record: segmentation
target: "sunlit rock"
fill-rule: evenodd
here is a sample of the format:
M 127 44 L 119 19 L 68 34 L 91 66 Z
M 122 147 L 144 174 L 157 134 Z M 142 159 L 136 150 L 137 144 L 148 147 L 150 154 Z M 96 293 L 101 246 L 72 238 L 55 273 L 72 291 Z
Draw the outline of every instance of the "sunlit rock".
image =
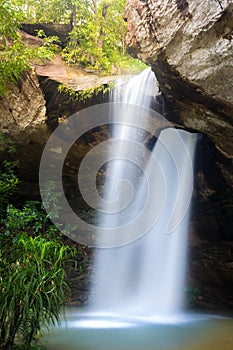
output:
M 218 1 L 214 0 L 202 1 L 170 0 L 152 1 L 128 0 L 124 16 L 128 23 L 127 43 L 129 52 L 151 65 L 157 76 L 162 91 L 171 108 L 169 115 L 172 119 L 176 118 L 187 127 L 191 127 L 209 135 L 223 153 L 232 159 L 233 153 L 233 83 L 233 43 L 232 39 L 233 25 L 233 5 L 231 0 Z

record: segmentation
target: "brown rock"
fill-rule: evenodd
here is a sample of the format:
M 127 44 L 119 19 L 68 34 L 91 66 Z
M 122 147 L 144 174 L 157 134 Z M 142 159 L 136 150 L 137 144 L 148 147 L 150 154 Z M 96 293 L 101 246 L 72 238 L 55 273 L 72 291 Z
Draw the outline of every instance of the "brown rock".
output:
M 14 140 L 17 145 L 17 157 L 20 161 L 20 167 L 25 179 L 27 178 L 31 181 L 37 181 L 36 174 L 36 169 L 38 169 L 41 155 L 44 145 L 49 135 L 46 123 L 46 113 L 45 100 L 39 84 L 37 76 L 34 70 L 32 70 L 25 73 L 18 82 L 10 87 L 8 95 L 0 100 L 0 132 L 9 136 Z

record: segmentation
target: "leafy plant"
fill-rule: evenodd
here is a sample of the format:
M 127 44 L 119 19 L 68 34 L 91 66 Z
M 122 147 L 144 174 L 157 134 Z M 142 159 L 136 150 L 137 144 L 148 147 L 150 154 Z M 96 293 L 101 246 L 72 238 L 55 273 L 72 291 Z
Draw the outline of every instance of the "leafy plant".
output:
M 56 191 L 56 186 L 54 182 L 52 181 L 48 181 L 45 185 L 44 189 L 41 188 L 41 190 L 43 194 L 43 198 L 42 209 L 46 209 L 48 213 L 49 210 L 49 215 L 47 215 L 47 218 L 56 219 L 59 217 L 60 213 L 62 208 L 59 205 L 59 200 L 61 196 L 61 193 Z
M 30 63 L 35 60 L 38 61 L 42 61 L 45 59 L 51 59 L 54 55 L 56 46 L 54 42 L 56 38 L 45 38 L 44 46 L 36 47 L 33 46 L 29 47 L 24 44 L 19 33 L 20 24 L 25 17 L 22 9 L 20 6 L 23 1 L 17 0 L 12 1 L 8 0 L 3 0 L 0 9 L 0 96 L 4 96 L 6 94 L 8 86 L 11 82 L 16 82 L 24 71 L 30 68 Z
M 2 224 L 0 231 L 0 320 L 1 327 L 0 334 L 0 349 L 11 349 L 15 343 L 21 344 L 22 349 L 32 348 L 32 343 L 38 339 L 42 326 L 53 324 L 59 321 L 63 306 L 69 289 L 65 280 L 65 267 L 70 260 L 77 254 L 76 248 L 63 245 L 61 240 L 58 240 L 58 236 L 57 229 L 50 224 L 48 216 L 45 212 L 41 210 L 41 203 L 29 201 L 25 203 L 22 209 L 18 209 L 9 204 L 7 208 L 7 212 Z M 73 262 L 76 269 L 77 263 Z
M 113 85 L 110 83 L 111 84 L 96 86 L 92 88 L 83 90 L 84 91 L 75 91 L 71 88 L 67 87 L 65 84 L 61 84 L 58 86 L 58 90 L 59 92 L 63 92 L 68 95 L 69 95 L 72 100 L 76 101 L 80 101 L 84 102 L 89 99 L 94 97 L 101 93 L 104 95 L 106 94 L 112 89 Z
M 33 236 L 35 236 L 39 234 L 48 239 L 52 239 L 61 237 L 57 230 L 58 229 L 51 224 L 48 216 L 41 208 L 41 203 L 36 201 L 27 201 L 24 205 L 22 209 L 15 208 L 12 204 L 7 205 L 7 210 L 6 217 L 4 221 L 5 229 L 5 234 L 10 234 L 13 230 L 14 234 L 19 234 L 22 232 L 26 232 Z
M 12 156 L 16 153 L 16 150 L 13 142 L 8 138 L 1 134 L 0 135 L 0 151 L 3 155 L 4 159 L 1 166 L 0 171 L 0 219 L 4 214 L 6 208 L 10 198 L 17 190 L 18 185 L 19 181 L 17 176 L 15 174 L 15 170 L 18 166 L 18 161 L 13 160 Z
M 82 6 L 78 6 L 78 1 L 73 0 L 73 3 L 76 4 L 76 24 L 69 34 L 69 41 L 62 54 L 64 59 L 69 64 L 73 64 L 87 68 L 105 72 L 109 74 L 113 74 L 131 73 L 138 72 L 145 68 L 145 66 L 129 56 L 126 52 L 126 24 L 123 19 L 123 13 L 125 6 L 125 0 L 120 0 L 116 1 L 110 0 L 91 1 L 86 0 Z
M 60 43 L 60 39 L 56 36 L 46 36 L 46 35 L 42 29 L 36 31 L 37 33 L 37 37 L 42 38 L 43 40 L 43 46 L 47 48 L 49 48 L 50 51 L 54 53 L 57 53 L 59 49 L 58 44 Z
M 0 274 L 0 350 L 11 349 L 17 345 L 17 349 L 39 349 L 38 344 L 34 344 L 38 339 L 42 326 L 58 323 L 69 289 L 65 280 L 65 266 L 74 256 L 77 252 L 75 248 L 63 245 L 56 228 L 52 225 L 48 216 L 41 206 L 41 202 L 33 201 L 26 202 L 22 208 L 15 208 L 10 202 L 11 195 L 16 191 L 19 181 L 13 169 L 19 164 L 10 157 L 16 152 L 13 142 L 9 139 L 0 135 L 0 151 L 3 158 L 0 175 Z M 56 201 L 58 195 L 54 195 L 50 200 Z
M 0 243 L 1 247 L 0 254 L 0 322 L 1 326 L 0 335 L 0 349 L 9 349 L 13 347 L 16 341 L 24 346 L 24 349 L 28 349 L 32 343 L 37 339 L 43 325 L 54 324 L 59 321 L 62 308 L 68 289 L 65 278 L 64 264 L 70 256 L 71 248 L 66 247 L 54 240 L 48 241 L 40 236 L 32 237 L 25 233 L 14 235 L 14 229 L 11 233 L 8 230 L 0 235 Z

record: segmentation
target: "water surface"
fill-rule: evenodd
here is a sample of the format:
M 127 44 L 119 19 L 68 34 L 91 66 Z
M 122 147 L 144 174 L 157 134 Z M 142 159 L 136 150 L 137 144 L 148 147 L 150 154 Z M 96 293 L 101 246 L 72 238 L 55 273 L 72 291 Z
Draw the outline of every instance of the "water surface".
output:
M 195 314 L 185 314 L 171 318 L 150 319 L 149 323 L 146 317 L 141 319 L 133 318 L 129 318 L 113 315 L 104 315 L 83 313 L 75 309 L 66 312 L 66 320 L 63 320 L 59 326 L 51 329 L 42 339 L 43 344 L 45 345 L 47 350 L 179 350 L 233 350 L 233 318 L 219 315 Z

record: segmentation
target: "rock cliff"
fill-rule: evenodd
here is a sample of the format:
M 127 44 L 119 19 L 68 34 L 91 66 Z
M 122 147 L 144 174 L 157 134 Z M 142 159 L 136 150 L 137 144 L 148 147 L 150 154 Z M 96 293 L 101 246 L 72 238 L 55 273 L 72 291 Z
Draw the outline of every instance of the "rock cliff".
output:
M 197 163 L 195 171 L 195 184 L 192 216 L 191 220 L 189 278 L 200 286 L 199 295 L 196 301 L 201 307 L 217 307 L 233 305 L 232 293 L 233 269 L 232 251 L 233 229 L 233 162 L 233 35 L 233 0 L 127 0 L 124 16 L 128 23 L 127 40 L 128 51 L 134 56 L 141 59 L 152 67 L 158 79 L 161 91 L 168 107 L 166 117 L 170 120 L 179 123 L 188 129 L 196 130 L 204 135 L 197 148 Z
M 9 88 L 9 92 L 7 96 L 0 99 L 0 132 L 11 137 L 17 145 L 17 158 L 20 159 L 20 166 L 22 178 L 31 182 L 37 182 L 36 170 L 38 168 L 44 145 L 49 136 L 46 118 L 46 103 L 40 87 L 37 75 L 33 69 L 23 74 L 20 80 L 16 84 L 12 84 Z
M 177 119 L 187 127 L 198 130 L 209 135 L 219 149 L 229 157 L 233 157 L 233 67 L 233 0 L 210 0 L 206 1 L 198 0 L 128 0 L 124 16 L 128 23 L 127 44 L 130 53 L 152 66 L 160 83 L 160 88 L 171 108 L 168 118 Z
M 194 204 L 190 237 L 191 242 L 189 276 L 200 288 L 197 304 L 205 307 L 224 306 L 233 306 L 232 292 L 233 282 L 232 254 L 233 250 L 233 203 L 232 199 L 233 179 L 232 172 L 233 145 L 232 141 L 233 131 L 233 90 L 232 51 L 233 1 L 167 0 L 128 0 L 125 15 L 128 25 L 127 39 L 129 52 L 151 65 L 156 74 L 167 106 L 166 117 L 186 128 L 203 133 L 203 138 L 197 149 L 198 160 L 195 172 Z M 64 65 L 58 56 L 54 61 L 43 66 L 35 67 L 24 75 L 17 84 L 12 86 L 7 97 L 2 99 L 0 106 L 0 130 L 12 136 L 17 142 L 17 150 L 21 165 L 21 176 L 27 183 L 23 190 L 34 196 L 36 191 L 27 184 L 37 184 L 38 169 L 42 151 L 50 133 L 61 120 L 83 107 L 104 101 L 101 93 L 84 104 L 79 101 L 73 101 L 66 93 L 57 91 L 58 84 L 63 83 L 79 91 L 97 84 L 105 85 L 115 79 L 97 79 L 96 75 L 76 71 Z M 105 129 L 86 135 L 86 139 L 81 140 L 78 151 L 80 160 L 93 145 L 107 137 L 109 131 Z M 80 288 L 80 281 L 74 280 L 75 294 Z
M 47 61 L 42 64 L 34 64 L 31 69 L 23 74 L 16 84 L 9 84 L 8 89 L 8 94 L 0 99 L 0 132 L 11 137 L 15 141 L 17 148 L 17 157 L 20 161 L 20 167 L 19 174 L 21 179 L 27 182 L 23 190 L 29 195 L 35 196 L 35 192 L 40 193 L 33 186 L 38 183 L 38 173 L 41 156 L 45 145 L 51 133 L 57 126 L 62 121 L 74 113 L 88 106 L 107 101 L 108 99 L 109 86 L 116 81 L 117 76 L 99 76 L 93 72 L 89 72 L 69 66 L 64 62 L 58 53 L 52 61 Z M 90 141 L 90 135 L 84 137 L 80 151 L 79 158 L 80 160 L 89 149 L 92 142 L 96 143 L 97 134 L 91 136 L 91 142 Z M 28 45 L 40 45 L 42 40 L 22 31 L 20 32 L 24 42 Z M 68 93 L 70 89 L 75 93 L 80 93 L 90 91 L 89 95 L 85 99 L 79 98 L 75 98 Z M 63 85 L 69 89 L 66 90 L 59 91 L 58 86 Z

